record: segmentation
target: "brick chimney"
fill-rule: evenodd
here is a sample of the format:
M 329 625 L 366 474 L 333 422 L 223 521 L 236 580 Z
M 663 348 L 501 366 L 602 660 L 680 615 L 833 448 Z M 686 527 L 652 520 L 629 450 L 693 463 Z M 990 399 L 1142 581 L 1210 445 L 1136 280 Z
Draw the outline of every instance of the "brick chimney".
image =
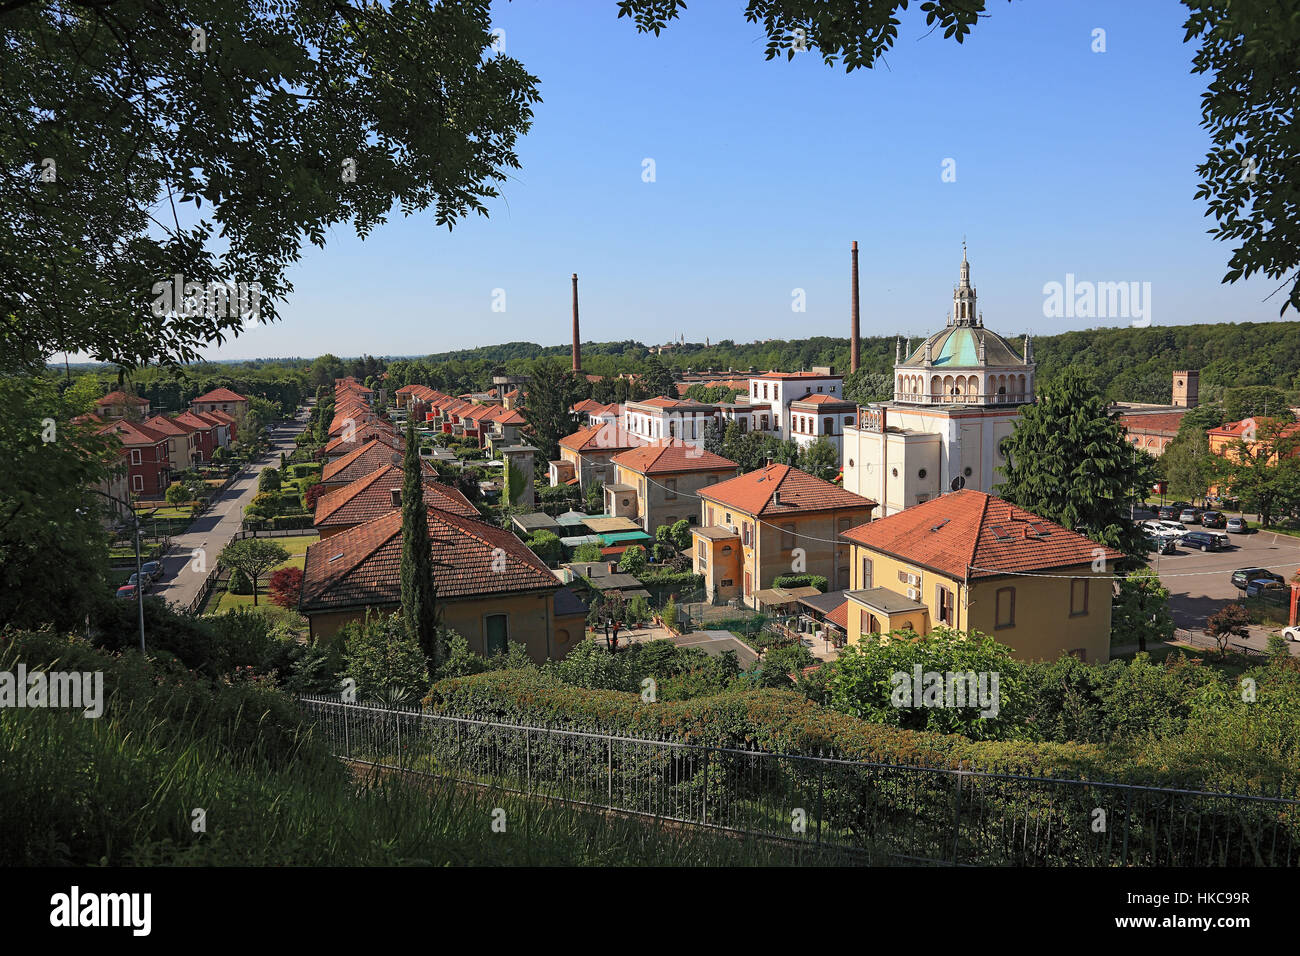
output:
M 851 313 L 850 372 L 858 372 L 860 361 L 860 316 L 859 295 L 858 242 L 853 240 L 851 254 Z
M 573 336 L 572 351 L 572 371 L 576 373 L 581 370 L 579 320 L 578 293 L 578 277 L 576 273 L 572 275 L 572 332 Z

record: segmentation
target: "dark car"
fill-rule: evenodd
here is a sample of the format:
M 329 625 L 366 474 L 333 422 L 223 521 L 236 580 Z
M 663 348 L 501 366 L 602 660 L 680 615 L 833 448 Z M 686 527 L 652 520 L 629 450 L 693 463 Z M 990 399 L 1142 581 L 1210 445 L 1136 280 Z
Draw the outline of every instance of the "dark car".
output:
M 1193 550 L 1200 550 L 1204 552 L 1225 550 L 1231 545 L 1226 536 L 1220 533 L 1199 531 L 1194 531 L 1186 534 L 1182 537 L 1182 543 L 1184 547 Z
M 1135 507 L 1131 509 L 1130 520 L 1137 522 L 1154 519 L 1158 517 L 1157 512 L 1151 508 L 1143 507 Z
M 155 561 L 148 561 L 143 564 L 141 568 L 142 573 L 150 580 L 155 581 L 162 577 L 164 570 L 161 562 Z
M 1245 533 L 1249 531 L 1249 524 L 1245 518 L 1241 517 L 1233 517 L 1227 519 L 1225 528 L 1228 532 L 1235 533 Z
M 1181 509 L 1169 505 L 1158 507 L 1157 513 L 1159 518 L 1165 520 L 1179 520 L 1179 516 Z
M 1245 590 L 1252 582 L 1263 580 L 1270 580 L 1280 584 L 1284 582 L 1284 578 L 1280 575 L 1263 568 L 1253 567 L 1251 568 L 1243 568 L 1233 571 L 1230 579 L 1232 584 L 1239 589 Z
M 1284 603 L 1289 599 L 1290 589 L 1282 582 L 1261 578 L 1250 582 L 1244 589 L 1245 596 L 1249 598 L 1258 598 L 1270 603 Z
M 1201 516 L 1201 523 L 1204 528 L 1224 529 L 1227 524 L 1227 519 L 1221 512 L 1213 511 L 1204 511 Z
M 1177 552 L 1178 539 L 1171 535 L 1158 535 L 1151 533 L 1147 533 L 1145 538 L 1148 551 L 1163 554 L 1171 554 Z

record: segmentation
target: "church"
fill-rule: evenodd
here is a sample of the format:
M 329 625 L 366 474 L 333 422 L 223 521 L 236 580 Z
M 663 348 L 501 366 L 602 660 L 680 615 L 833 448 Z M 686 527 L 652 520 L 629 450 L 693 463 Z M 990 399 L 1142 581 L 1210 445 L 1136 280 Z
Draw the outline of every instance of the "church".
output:
M 911 355 L 904 355 L 901 341 L 897 344 L 893 400 L 861 407 L 857 424 L 843 428 L 843 488 L 880 503 L 875 517 L 884 517 L 947 492 L 965 488 L 990 493 L 1004 479 L 998 469 L 1005 463 L 998 444 L 1012 432 L 1022 405 L 1035 401 L 1035 370 L 1031 341 L 1027 335 L 1021 352 L 996 333 L 984 327 L 963 242 L 963 256 L 946 327 L 930 336 Z

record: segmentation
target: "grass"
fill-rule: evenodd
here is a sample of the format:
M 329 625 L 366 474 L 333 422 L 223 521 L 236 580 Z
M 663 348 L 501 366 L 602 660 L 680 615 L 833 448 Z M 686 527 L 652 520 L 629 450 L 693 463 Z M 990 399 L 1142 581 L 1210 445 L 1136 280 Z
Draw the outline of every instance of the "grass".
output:
M 333 758 L 283 694 L 248 684 L 207 684 L 176 665 L 147 664 L 134 652 L 117 659 L 87 650 L 75 654 L 67 669 L 106 671 L 107 710 L 101 719 L 86 719 L 78 712 L 25 708 L 0 711 L 0 866 L 196 865 L 247 866 L 332 865 L 620 865 L 811 865 L 833 861 L 811 850 L 619 816 L 502 792 L 373 771 L 350 772 Z M 200 808 L 207 824 L 197 834 L 191 824 Z
M 319 540 L 319 536 L 315 533 L 266 539 L 284 548 L 290 555 L 289 559 L 279 565 L 260 579 L 258 589 L 258 607 L 271 603 L 268 588 L 271 575 L 282 568 L 292 567 L 305 568 L 305 552 L 309 546 Z M 218 599 L 214 607 L 209 601 L 207 613 L 220 613 L 239 607 L 253 607 L 253 594 L 243 595 L 233 594 L 223 590 L 216 595 Z

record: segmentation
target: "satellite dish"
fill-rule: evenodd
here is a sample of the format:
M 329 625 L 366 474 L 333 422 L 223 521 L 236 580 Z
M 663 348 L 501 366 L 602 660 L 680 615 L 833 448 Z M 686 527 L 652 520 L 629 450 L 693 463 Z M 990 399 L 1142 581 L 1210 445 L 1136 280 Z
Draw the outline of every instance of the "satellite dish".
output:
M 965 484 L 965 478 L 959 475 L 954 477 L 951 483 L 951 490 L 956 491 L 961 490 Z

